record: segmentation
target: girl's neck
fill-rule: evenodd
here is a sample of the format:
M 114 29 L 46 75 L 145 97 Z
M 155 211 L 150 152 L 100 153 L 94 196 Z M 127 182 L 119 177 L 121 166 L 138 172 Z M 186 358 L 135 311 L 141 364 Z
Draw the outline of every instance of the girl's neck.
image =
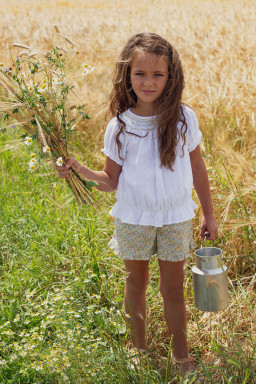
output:
M 139 116 L 146 117 L 155 116 L 153 105 L 138 105 L 135 107 L 130 108 L 131 112 Z

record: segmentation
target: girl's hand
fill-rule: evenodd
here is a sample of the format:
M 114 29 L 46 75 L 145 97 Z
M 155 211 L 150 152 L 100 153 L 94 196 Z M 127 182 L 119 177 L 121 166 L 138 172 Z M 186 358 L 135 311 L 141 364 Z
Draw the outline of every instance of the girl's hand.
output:
M 207 240 L 211 240 L 211 241 L 215 240 L 217 236 L 218 226 L 215 218 L 213 215 L 208 217 L 206 217 L 203 215 L 202 214 L 201 225 L 201 233 L 200 233 L 202 240 L 204 239 L 206 231 L 209 235 L 208 237 L 207 235 Z
M 57 171 L 60 179 L 61 178 L 65 178 L 69 177 L 69 176 L 71 172 L 71 168 L 75 169 L 79 167 L 80 165 L 80 163 L 74 158 L 65 158 L 66 162 L 64 166 L 59 166 L 56 164 L 55 163 L 55 168 Z

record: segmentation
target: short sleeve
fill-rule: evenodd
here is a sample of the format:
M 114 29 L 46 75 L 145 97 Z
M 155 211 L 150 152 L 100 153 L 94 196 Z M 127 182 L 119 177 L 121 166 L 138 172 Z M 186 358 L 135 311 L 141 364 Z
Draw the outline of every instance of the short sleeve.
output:
M 200 144 L 202 135 L 201 131 L 199 130 L 199 126 L 197 117 L 194 111 L 190 108 L 186 107 L 185 114 L 187 124 L 188 128 L 187 137 L 187 143 L 188 151 L 190 152 L 194 150 Z
M 113 118 L 108 124 L 105 132 L 104 139 L 104 148 L 100 151 L 121 166 L 122 166 L 124 161 L 125 160 L 120 159 L 118 152 L 118 147 L 115 138 L 116 133 L 118 129 L 118 122 L 116 118 Z M 119 139 L 121 143 L 120 156 L 124 159 L 125 159 L 126 155 L 126 151 L 125 138 L 124 133 L 120 133 Z

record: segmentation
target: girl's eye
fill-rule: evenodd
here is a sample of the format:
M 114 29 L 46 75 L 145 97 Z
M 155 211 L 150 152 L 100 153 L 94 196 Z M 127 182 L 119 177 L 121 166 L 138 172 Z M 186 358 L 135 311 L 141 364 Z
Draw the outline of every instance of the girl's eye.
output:
M 155 74 L 155 77 L 162 77 L 164 75 L 160 74 Z
M 142 76 L 144 74 L 142 73 L 135 73 L 136 76 Z

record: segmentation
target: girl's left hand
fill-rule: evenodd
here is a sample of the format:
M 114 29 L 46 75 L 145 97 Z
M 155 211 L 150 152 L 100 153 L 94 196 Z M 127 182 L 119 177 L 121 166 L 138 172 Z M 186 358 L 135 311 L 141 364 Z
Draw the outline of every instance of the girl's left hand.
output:
M 201 224 L 201 233 L 200 233 L 202 240 L 204 239 L 206 231 L 209 235 L 208 237 L 207 235 L 207 240 L 211 240 L 211 241 L 215 240 L 217 236 L 218 226 L 218 225 L 214 216 L 204 217 L 206 216 L 202 215 Z

